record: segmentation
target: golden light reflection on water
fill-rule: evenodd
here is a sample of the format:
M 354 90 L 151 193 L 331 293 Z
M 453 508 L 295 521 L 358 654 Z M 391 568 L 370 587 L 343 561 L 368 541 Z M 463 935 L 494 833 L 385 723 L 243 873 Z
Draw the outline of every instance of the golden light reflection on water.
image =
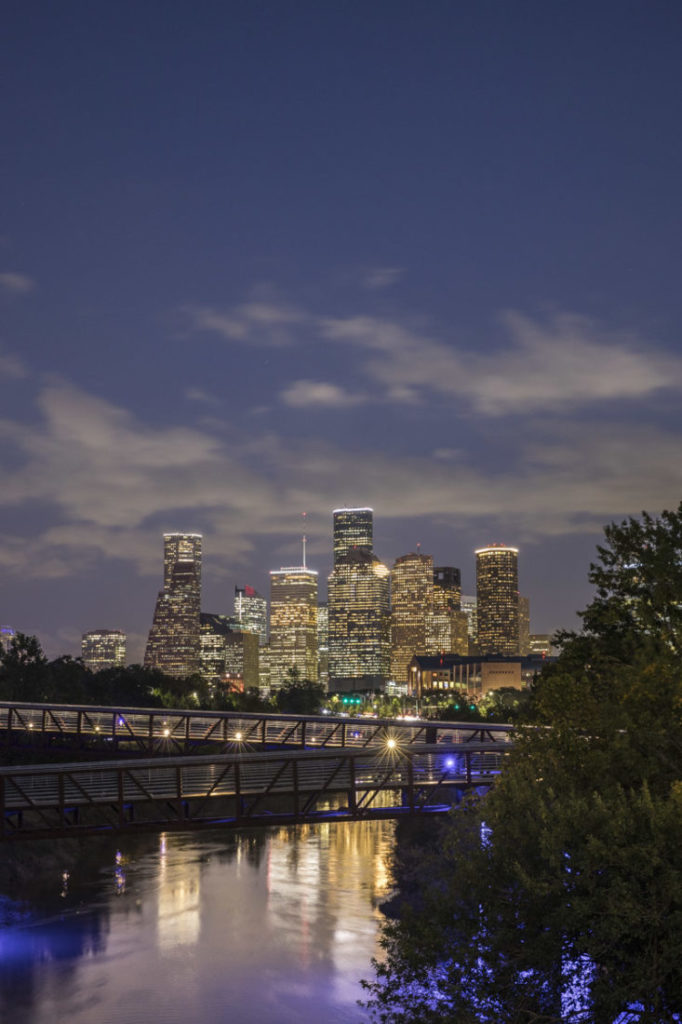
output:
M 173 950 L 178 946 L 194 944 L 198 939 L 200 928 L 200 904 L 199 897 L 201 880 L 198 862 L 174 861 L 169 862 L 168 849 L 168 837 L 162 833 L 159 844 L 159 891 L 157 911 L 157 932 L 159 949 L 163 951 Z
M 49 912 L 5 937 L 11 977 L 22 982 L 12 988 L 12 1024 L 53 1024 L 55 1018 L 77 1024 L 114 1020 L 119 1024 L 145 1024 L 155 1018 L 167 1024 L 211 1024 L 224 1019 L 227 1006 L 232 1020 L 247 1024 L 268 1020 L 282 1024 L 353 1024 L 364 1019 L 355 1001 L 363 995 L 358 980 L 370 974 L 370 958 L 378 952 L 379 903 L 387 896 L 394 827 L 392 822 L 355 822 L 244 832 L 168 833 L 155 837 L 122 837 L 101 863 L 93 852 L 89 888 L 75 888 L 82 883 L 82 866 L 65 883 L 61 873 L 55 878 L 55 896 L 61 909 L 58 920 Z M 7 1009 L 0 990 L 0 1019 Z

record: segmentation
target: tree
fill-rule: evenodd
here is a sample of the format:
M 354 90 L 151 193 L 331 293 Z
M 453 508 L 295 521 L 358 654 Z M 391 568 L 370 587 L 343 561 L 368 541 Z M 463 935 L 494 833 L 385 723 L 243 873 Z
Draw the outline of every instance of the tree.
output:
M 52 678 L 48 666 L 48 662 L 36 637 L 18 632 L 12 638 L 8 648 L 4 653 L 0 653 L 0 691 L 1 699 L 9 701 L 40 702 L 52 699 Z
M 299 670 L 293 665 L 287 672 L 283 685 L 275 692 L 274 699 L 276 709 L 281 712 L 295 714 L 314 714 L 319 713 L 326 694 L 323 684 L 306 679 L 301 679 Z
M 387 925 L 383 940 L 387 956 L 368 985 L 374 1018 L 387 1024 L 452 1021 L 461 1024 L 515 1024 L 553 1021 L 610 1024 L 635 1006 L 638 1024 L 663 1024 L 680 1018 L 682 1003 L 682 675 L 679 658 L 682 599 L 682 506 L 655 519 L 647 514 L 607 528 L 598 563 L 589 568 L 596 595 L 582 615 L 583 631 L 562 634 L 559 661 L 544 671 L 533 688 L 533 725 L 517 729 L 510 762 L 487 796 L 474 798 L 450 817 L 438 851 L 425 858 L 417 891 L 400 920 Z

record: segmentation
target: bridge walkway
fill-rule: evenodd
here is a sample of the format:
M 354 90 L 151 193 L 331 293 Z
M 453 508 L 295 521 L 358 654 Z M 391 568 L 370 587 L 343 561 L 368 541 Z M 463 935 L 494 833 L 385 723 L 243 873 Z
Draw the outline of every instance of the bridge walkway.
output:
M 41 747 L 47 749 L 76 749 L 102 758 L 130 754 L 165 757 L 207 751 L 214 753 L 243 752 L 253 748 L 340 749 L 366 749 L 383 744 L 390 736 L 399 737 L 401 746 L 429 743 L 455 744 L 489 742 L 508 743 L 512 726 L 500 724 L 449 722 L 321 715 L 297 715 L 112 707 L 0 702 L 0 747 Z
M 350 820 L 444 813 L 457 803 L 466 787 L 487 786 L 501 769 L 511 743 L 493 740 L 419 744 L 386 734 L 381 742 L 370 746 L 249 752 L 241 748 L 225 753 L 63 764 L 25 765 L 0 769 L 0 841 L 107 833 L 120 830 L 245 827 L 330 820 Z

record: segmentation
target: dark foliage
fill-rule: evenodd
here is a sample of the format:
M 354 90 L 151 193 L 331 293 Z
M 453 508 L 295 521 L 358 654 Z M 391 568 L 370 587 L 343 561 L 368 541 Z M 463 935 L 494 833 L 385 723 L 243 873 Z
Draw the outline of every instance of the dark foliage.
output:
M 597 594 L 583 614 L 583 632 L 560 635 L 561 657 L 538 678 L 533 691 L 532 725 L 519 726 L 508 766 L 487 796 L 472 799 L 453 814 L 438 851 L 424 852 L 399 920 L 388 923 L 384 933 L 385 958 L 368 987 L 374 1018 L 384 1024 L 531 1024 L 537 1022 L 612 1024 L 624 1013 L 632 1024 L 665 1024 L 682 1018 L 682 667 L 680 663 L 682 600 L 682 507 L 655 519 L 647 515 L 608 527 L 598 563 L 589 570 Z

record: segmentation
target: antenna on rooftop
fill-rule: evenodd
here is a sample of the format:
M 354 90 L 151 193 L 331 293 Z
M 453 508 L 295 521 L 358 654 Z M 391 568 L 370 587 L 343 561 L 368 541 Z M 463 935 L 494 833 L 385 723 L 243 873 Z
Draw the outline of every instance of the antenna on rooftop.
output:
M 302 562 L 303 568 L 306 568 L 306 547 L 307 537 L 304 531 L 302 539 L 302 546 L 303 560 Z M 307 516 L 307 512 L 302 512 L 301 516 L 302 515 L 304 530 L 305 531 L 306 520 Z

